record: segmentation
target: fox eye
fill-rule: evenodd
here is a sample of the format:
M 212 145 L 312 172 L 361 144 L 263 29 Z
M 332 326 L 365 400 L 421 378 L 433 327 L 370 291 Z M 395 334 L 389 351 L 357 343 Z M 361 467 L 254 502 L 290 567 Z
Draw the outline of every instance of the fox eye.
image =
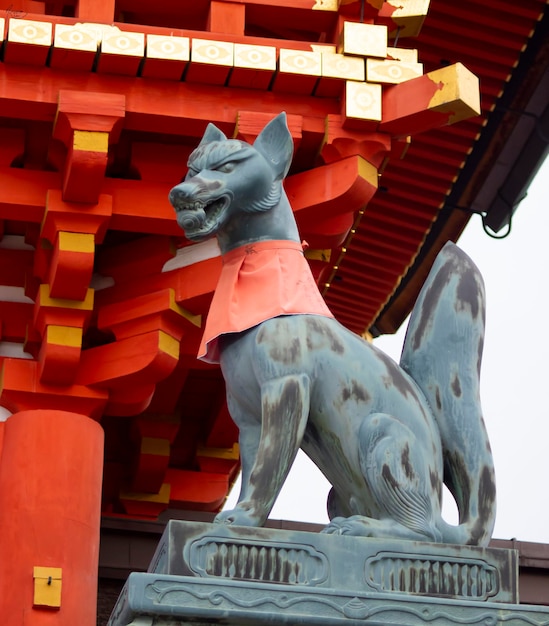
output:
M 233 162 L 228 162 L 218 167 L 218 171 L 225 173 L 229 173 L 232 172 L 235 168 L 235 163 Z

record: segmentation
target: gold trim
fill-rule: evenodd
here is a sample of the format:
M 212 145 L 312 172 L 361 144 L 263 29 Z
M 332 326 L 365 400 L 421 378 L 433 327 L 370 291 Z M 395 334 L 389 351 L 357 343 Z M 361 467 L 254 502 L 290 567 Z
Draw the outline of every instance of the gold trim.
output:
M 82 344 L 82 339 L 83 333 L 81 328 L 57 325 L 48 325 L 46 331 L 46 343 L 51 344 L 75 348 L 80 348 Z
M 178 341 L 170 335 L 163 331 L 159 331 L 159 350 L 175 359 L 179 359 L 179 341 Z
M 430 80 L 437 86 L 437 90 L 429 103 L 429 109 L 452 114 L 449 120 L 449 124 L 481 114 L 479 79 L 461 63 L 457 64 L 436 70 L 427 74 Z
M 108 152 L 108 147 L 109 133 L 102 131 L 90 131 L 74 130 L 73 139 L 73 149 L 81 151 L 90 151 L 106 153 Z

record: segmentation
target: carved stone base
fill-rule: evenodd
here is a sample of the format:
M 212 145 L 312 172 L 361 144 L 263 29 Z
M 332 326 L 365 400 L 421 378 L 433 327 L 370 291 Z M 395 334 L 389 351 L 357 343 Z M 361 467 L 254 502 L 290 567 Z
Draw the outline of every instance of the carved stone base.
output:
M 165 531 L 148 573 L 131 574 L 109 621 L 109 626 L 178 626 L 183 624 L 274 625 L 316 624 L 357 626 L 364 623 L 402 626 L 464 624 L 520 626 L 549 626 L 549 608 L 517 605 L 517 557 L 514 551 L 318 534 L 304 532 L 246 528 L 189 522 L 171 521 Z

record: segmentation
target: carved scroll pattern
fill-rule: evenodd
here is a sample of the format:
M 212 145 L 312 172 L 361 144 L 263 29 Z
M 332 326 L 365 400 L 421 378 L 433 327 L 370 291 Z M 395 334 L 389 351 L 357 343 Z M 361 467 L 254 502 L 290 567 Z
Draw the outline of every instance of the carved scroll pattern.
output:
M 412 559 L 408 555 L 395 553 L 380 553 L 366 561 L 365 570 L 365 577 L 368 585 L 379 591 L 392 591 L 416 594 L 427 594 L 436 596 L 477 600 L 486 600 L 498 593 L 500 585 L 499 574 L 495 567 L 479 559 L 474 560 L 454 558 L 450 560 L 427 555 Z
M 191 570 L 201 577 L 222 577 L 240 580 L 250 580 L 273 583 L 281 583 L 294 585 L 315 586 L 326 580 L 329 568 L 326 557 L 310 546 L 295 544 L 282 544 L 267 547 L 247 541 L 204 538 L 190 545 L 188 564 Z
M 272 618 L 274 608 L 281 613 L 277 613 L 281 623 L 293 623 L 297 615 L 322 614 L 324 618 L 343 618 L 379 624 L 381 620 L 388 623 L 402 623 L 403 618 L 408 623 L 416 625 L 446 626 L 450 624 L 467 625 L 497 626 L 500 621 L 498 612 L 480 605 L 476 606 L 470 605 L 465 610 L 436 603 L 434 599 L 427 603 L 404 603 L 398 600 L 353 598 L 328 594 L 278 594 L 270 590 L 249 589 L 244 593 L 240 590 L 224 588 L 206 590 L 191 584 L 158 581 L 146 586 L 145 595 L 159 609 L 164 605 L 173 619 L 176 614 L 186 618 L 174 624 L 185 623 L 189 615 L 201 614 L 206 605 L 210 609 L 222 613 L 225 619 L 230 615 L 227 623 L 237 623 L 236 615 L 242 615 L 241 611 L 251 611 L 256 615 L 264 612 Z M 519 611 L 510 616 L 513 626 L 549 626 L 549 621 L 542 615 Z M 286 620 L 283 616 L 284 611 L 291 612 Z M 181 613 L 173 607 L 185 607 Z

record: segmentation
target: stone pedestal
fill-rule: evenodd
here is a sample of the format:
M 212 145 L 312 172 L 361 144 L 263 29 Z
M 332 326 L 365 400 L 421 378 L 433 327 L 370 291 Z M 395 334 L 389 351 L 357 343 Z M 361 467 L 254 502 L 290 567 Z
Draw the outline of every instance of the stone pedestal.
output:
M 131 574 L 109 621 L 109 626 L 177 626 L 185 624 L 270 625 L 393 625 L 397 626 L 471 624 L 517 626 L 549 626 L 549 609 L 518 604 L 518 565 L 515 551 L 405 541 L 326 535 L 305 532 L 237 527 L 171 520 L 166 529 L 148 572 Z

